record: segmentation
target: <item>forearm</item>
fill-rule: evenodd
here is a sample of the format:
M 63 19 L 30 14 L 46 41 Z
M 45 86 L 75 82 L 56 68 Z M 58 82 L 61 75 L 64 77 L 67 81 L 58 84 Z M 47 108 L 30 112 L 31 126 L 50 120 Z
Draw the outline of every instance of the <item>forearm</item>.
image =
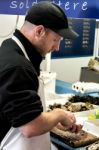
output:
M 60 122 L 63 120 L 64 120 L 65 116 L 64 112 L 60 109 L 56 109 L 50 112 L 42 112 L 41 115 L 40 115 L 35 119 L 29 123 L 21 127 L 20 128 L 21 132 L 27 137 L 30 137 L 40 135 L 45 133 L 49 131 Z
M 60 122 L 63 120 L 64 120 L 65 116 L 63 111 L 60 109 L 56 109 L 50 112 L 43 112 L 41 115 L 43 116 L 41 117 L 40 118 L 43 126 L 42 127 L 41 132 L 45 132 L 49 131 Z

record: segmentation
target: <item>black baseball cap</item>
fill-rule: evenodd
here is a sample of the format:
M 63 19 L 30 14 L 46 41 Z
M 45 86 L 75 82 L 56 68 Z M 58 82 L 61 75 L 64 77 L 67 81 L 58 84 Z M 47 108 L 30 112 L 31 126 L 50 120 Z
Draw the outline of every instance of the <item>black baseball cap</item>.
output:
M 59 6 L 54 3 L 52 3 L 48 1 L 44 1 L 40 2 L 32 6 L 27 13 L 26 18 L 25 16 L 25 20 L 33 24 L 38 25 L 43 25 L 43 26 L 52 30 L 57 33 L 64 38 L 70 39 L 74 39 L 79 36 L 78 35 L 73 29 L 69 28 L 68 24 L 68 20 L 67 17 L 64 12 Z

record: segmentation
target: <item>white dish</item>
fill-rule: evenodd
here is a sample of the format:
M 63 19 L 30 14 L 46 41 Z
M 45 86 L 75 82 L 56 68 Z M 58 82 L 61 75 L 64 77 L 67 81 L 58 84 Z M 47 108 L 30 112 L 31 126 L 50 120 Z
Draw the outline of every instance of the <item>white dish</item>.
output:
M 82 128 L 86 131 L 99 137 L 99 119 L 97 119 L 90 121 L 85 121 L 84 123 L 84 127 Z
M 97 105 L 93 105 L 94 107 L 94 109 L 83 111 L 73 113 L 77 116 L 75 117 L 87 117 L 91 114 L 95 114 L 96 110 L 99 109 L 99 106 Z

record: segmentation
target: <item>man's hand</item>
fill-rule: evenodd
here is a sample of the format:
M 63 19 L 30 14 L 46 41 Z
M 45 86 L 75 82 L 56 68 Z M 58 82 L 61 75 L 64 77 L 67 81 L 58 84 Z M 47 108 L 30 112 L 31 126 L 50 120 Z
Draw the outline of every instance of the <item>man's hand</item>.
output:
M 83 126 L 80 124 L 75 124 L 70 128 L 65 127 L 60 123 L 58 123 L 56 127 L 61 130 L 66 131 L 76 132 L 77 133 L 81 130 Z

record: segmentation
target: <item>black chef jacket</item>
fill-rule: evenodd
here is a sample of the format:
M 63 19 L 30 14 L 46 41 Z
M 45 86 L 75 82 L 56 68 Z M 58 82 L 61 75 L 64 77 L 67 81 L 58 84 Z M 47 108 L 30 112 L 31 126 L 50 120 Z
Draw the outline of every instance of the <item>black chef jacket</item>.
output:
M 7 132 L 12 126 L 14 127 L 18 127 L 23 125 L 31 121 L 37 117 L 43 110 L 42 104 L 40 98 L 37 93 L 39 85 L 38 78 L 40 71 L 40 64 L 42 60 L 41 56 L 36 49 L 25 37 L 19 30 L 16 30 L 14 34 L 21 42 L 25 48 L 26 51 L 30 59 L 30 61 L 26 59 L 22 51 L 18 45 L 17 46 L 16 42 L 11 39 L 8 39 L 3 42 L 0 48 L 0 141 L 1 141 Z

